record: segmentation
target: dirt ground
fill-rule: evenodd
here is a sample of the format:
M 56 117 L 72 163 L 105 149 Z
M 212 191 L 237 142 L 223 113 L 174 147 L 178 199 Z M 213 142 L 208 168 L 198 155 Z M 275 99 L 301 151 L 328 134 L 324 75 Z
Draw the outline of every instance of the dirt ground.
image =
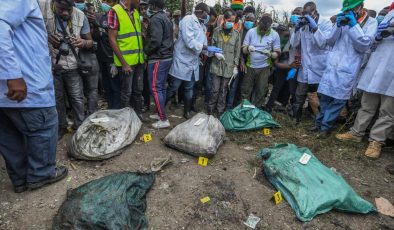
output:
M 359 144 L 345 144 L 337 141 L 332 137 L 326 140 L 319 140 L 312 134 L 304 130 L 311 125 L 310 119 L 296 126 L 283 114 L 275 112 L 274 117 L 283 127 L 272 131 L 272 137 L 265 137 L 261 131 L 238 133 L 226 133 L 226 140 L 215 157 L 210 160 L 207 167 L 197 166 L 197 159 L 165 147 L 161 140 L 171 129 L 157 131 L 149 128 L 149 124 L 145 124 L 140 132 L 139 137 L 146 133 L 152 133 L 153 141 L 147 143 L 137 140 L 120 155 L 109 160 L 98 162 L 75 161 L 69 158 L 66 153 L 68 135 L 59 143 L 58 154 L 58 164 L 69 166 L 70 171 L 67 179 L 39 190 L 17 194 L 13 193 L 11 184 L 7 176 L 4 161 L 0 159 L 0 229 L 17 230 L 51 229 L 53 217 L 64 200 L 68 189 L 75 188 L 87 182 L 116 172 L 146 170 L 154 158 L 172 155 L 173 162 L 157 175 L 155 183 L 147 196 L 147 209 L 146 213 L 149 223 L 149 229 L 226 229 L 230 230 L 249 229 L 243 223 L 251 213 L 262 219 L 255 229 L 394 229 L 394 219 L 380 214 L 365 215 L 342 213 L 333 211 L 316 217 L 313 221 L 304 223 L 297 220 L 292 209 L 285 201 L 276 206 L 271 200 L 275 190 L 262 174 L 262 160 L 255 156 L 259 150 L 277 143 L 292 143 L 310 148 L 324 165 L 337 169 L 360 196 L 373 203 L 375 198 L 384 197 L 394 204 L 394 177 L 383 169 L 388 163 L 394 163 L 394 149 L 385 149 L 381 159 L 374 161 L 366 159 L 363 154 L 367 146 L 367 142 Z M 173 126 L 183 121 L 183 118 L 171 116 L 170 120 Z M 203 204 L 199 200 L 207 196 L 211 198 L 210 202 Z M 178 117 L 182 112 L 178 109 L 175 113 Z M 71 167 L 71 162 L 75 167 Z

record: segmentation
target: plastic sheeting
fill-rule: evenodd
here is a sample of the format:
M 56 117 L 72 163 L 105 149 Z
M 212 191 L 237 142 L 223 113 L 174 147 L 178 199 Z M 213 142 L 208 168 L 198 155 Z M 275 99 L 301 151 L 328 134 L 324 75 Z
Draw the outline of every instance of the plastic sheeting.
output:
M 310 221 L 317 215 L 328 212 L 333 209 L 338 211 L 360 213 L 364 214 L 376 211 L 375 207 L 369 202 L 361 198 L 347 183 L 340 175 L 323 165 L 313 154 L 308 148 L 300 148 L 292 144 L 281 144 L 274 147 L 263 149 L 259 154 L 264 160 L 263 166 L 265 175 L 272 184 L 279 190 L 295 212 L 298 219 L 302 221 Z M 301 158 L 306 152 L 310 157 L 309 161 L 302 161 Z M 304 165 L 300 161 L 306 163 Z
M 165 144 L 170 147 L 194 156 L 212 157 L 216 154 L 219 147 L 223 142 L 225 135 L 225 130 L 219 120 L 212 116 L 207 115 L 202 113 L 199 113 L 192 118 L 180 124 L 173 129 L 164 139 Z
M 254 130 L 264 128 L 275 128 L 281 126 L 277 122 L 273 120 L 272 116 L 268 113 L 262 110 L 257 108 L 247 100 L 244 100 L 242 103 L 233 109 L 226 112 L 219 118 L 224 127 L 226 131 L 243 131 Z
M 122 172 L 98 179 L 85 184 L 73 190 L 67 194 L 67 198 L 62 205 L 54 218 L 52 229 L 56 230 L 93 229 L 101 229 L 122 230 L 126 229 L 133 230 L 148 230 L 148 222 L 144 214 L 146 207 L 146 194 L 154 183 L 155 177 L 154 173 L 145 174 L 130 172 Z
M 130 108 L 125 108 L 120 110 L 107 110 L 99 111 L 93 114 L 86 119 L 73 136 L 70 144 L 69 153 L 71 156 L 77 159 L 88 160 L 103 160 L 120 154 L 123 148 L 131 144 L 138 134 L 142 124 L 136 113 Z

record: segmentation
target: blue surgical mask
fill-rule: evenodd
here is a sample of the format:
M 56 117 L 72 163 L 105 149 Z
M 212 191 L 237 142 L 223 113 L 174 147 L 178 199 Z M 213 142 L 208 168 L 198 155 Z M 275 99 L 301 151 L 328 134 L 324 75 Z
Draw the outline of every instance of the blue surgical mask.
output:
M 101 6 L 101 10 L 102 8 L 103 12 L 109 12 L 109 11 L 112 7 L 109 5 L 105 3 L 102 3 Z
M 299 16 L 297 15 L 291 15 L 290 20 L 291 23 L 296 24 L 297 20 L 298 22 Z
M 203 24 L 206 25 L 209 23 L 210 19 L 210 14 L 209 16 L 208 14 L 206 19 L 204 19 Z
M 254 24 L 254 22 L 252 21 L 245 21 L 244 25 L 247 30 L 251 30 L 249 29 L 253 28 Z
M 86 6 L 86 4 L 84 3 L 75 3 L 75 7 L 82 11 L 84 11 Z
M 149 17 L 149 18 L 153 16 L 153 13 L 149 7 L 146 12 L 147 17 Z
M 232 22 L 225 22 L 225 29 L 232 29 L 234 27 L 234 23 Z
M 384 20 L 385 16 L 381 15 L 380 15 L 376 17 L 376 19 L 378 23 L 379 26 L 383 20 Z

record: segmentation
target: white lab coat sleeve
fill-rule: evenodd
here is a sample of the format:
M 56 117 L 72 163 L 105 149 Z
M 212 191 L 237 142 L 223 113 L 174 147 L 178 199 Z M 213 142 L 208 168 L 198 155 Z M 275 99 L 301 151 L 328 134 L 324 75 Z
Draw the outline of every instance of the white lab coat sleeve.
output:
M 342 28 L 344 27 L 338 27 L 335 25 L 332 29 L 330 35 L 327 37 L 326 42 L 327 45 L 332 47 L 333 46 L 334 46 L 336 42 L 340 37 L 343 29 Z
M 368 51 L 372 45 L 374 40 L 374 37 L 377 31 L 377 20 L 370 21 L 372 22 L 366 24 L 364 30 L 363 30 L 359 24 L 358 24 L 349 30 L 349 35 L 352 41 L 352 44 L 355 50 L 360 53 L 364 53 Z
M 301 34 L 300 30 L 302 29 L 297 30 L 299 31 L 293 31 L 292 35 L 291 33 L 290 43 L 292 47 L 296 48 L 300 46 L 301 42 Z
M 313 43 L 321 49 L 324 49 L 327 45 L 327 41 L 330 36 L 332 31 L 334 28 L 333 23 L 332 25 L 331 21 L 323 21 L 319 26 L 317 31 L 314 34 L 314 36 Z
M 201 53 L 203 47 L 203 43 L 200 43 L 196 40 L 195 35 L 196 35 L 194 29 L 193 23 L 195 23 L 192 18 L 188 20 L 184 22 L 186 23 L 182 23 L 183 28 L 181 30 L 183 40 L 184 39 L 186 46 L 190 49 L 191 49 L 197 53 Z

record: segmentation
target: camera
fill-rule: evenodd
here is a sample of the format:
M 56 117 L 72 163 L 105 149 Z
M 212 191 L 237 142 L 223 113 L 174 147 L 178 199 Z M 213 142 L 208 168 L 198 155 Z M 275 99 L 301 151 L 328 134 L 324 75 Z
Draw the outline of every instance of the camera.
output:
M 384 38 L 386 38 L 392 35 L 394 35 L 394 27 L 390 27 L 385 30 L 381 32 L 381 36 Z
M 59 48 L 59 52 L 62 56 L 66 56 L 69 55 L 69 48 L 70 50 L 69 46 L 71 45 L 71 39 L 68 37 L 63 37 L 61 38 L 60 39 L 60 44 L 58 50 Z
M 344 18 L 340 21 L 340 25 L 343 26 L 345 26 L 349 24 L 349 22 L 350 22 L 348 18 Z
M 302 27 L 303 27 L 309 24 L 309 21 L 305 18 L 307 17 L 302 16 L 304 17 L 299 17 L 299 26 Z

